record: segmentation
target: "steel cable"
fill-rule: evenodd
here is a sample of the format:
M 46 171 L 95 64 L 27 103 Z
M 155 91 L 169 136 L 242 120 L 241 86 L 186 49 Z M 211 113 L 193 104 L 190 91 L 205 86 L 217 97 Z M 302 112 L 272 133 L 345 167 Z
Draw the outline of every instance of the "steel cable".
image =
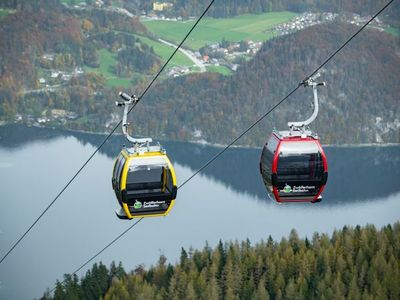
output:
M 188 178 L 184 182 L 178 186 L 178 190 L 181 188 L 197 175 L 201 172 L 227 150 L 236 142 L 266 117 L 293 94 L 297 91 L 304 81 L 303 80 L 291 91 L 264 114 L 257 119 L 257 120 L 230 143 L 208 161 Z M 395 0 L 391 0 L 381 9 L 365 24 L 334 52 L 305 79 L 309 78 L 315 74 L 324 66 L 335 56 L 354 38 L 366 27 L 383 11 Z M 76 270 L 71 274 L 73 275 L 75 274 L 114 243 L 127 233 L 137 224 L 144 218 L 142 217 L 132 225 L 125 230 L 114 239 L 105 247 L 94 255 Z M 56 287 L 54 287 L 50 292 L 54 291 Z M 65 282 L 66 281 L 62 281 L 61 284 Z

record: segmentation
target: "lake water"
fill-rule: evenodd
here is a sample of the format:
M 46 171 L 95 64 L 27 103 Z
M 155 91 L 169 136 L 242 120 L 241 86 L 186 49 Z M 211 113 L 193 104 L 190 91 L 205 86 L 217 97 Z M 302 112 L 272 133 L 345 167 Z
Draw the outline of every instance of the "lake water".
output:
M 276 239 L 287 236 L 292 228 L 296 229 L 300 236 L 311 236 L 315 231 L 329 233 L 346 225 L 357 225 L 374 224 L 378 227 L 400 220 L 400 145 L 379 147 L 325 147 L 329 163 L 329 177 L 323 200 L 320 204 L 297 204 L 277 205 L 268 198 L 258 172 L 259 149 L 234 148 L 229 150 L 210 166 L 179 190 L 176 204 L 168 217 L 145 219 L 96 259 L 108 265 L 113 261 L 122 261 L 126 270 L 132 270 L 136 265 L 144 263 L 147 267 L 156 263 L 160 254 L 166 255 L 171 263 L 177 262 L 181 247 L 202 248 L 207 240 L 212 248 L 220 241 L 249 239 L 253 244 L 271 236 Z M 62 279 L 63 273 L 71 273 L 128 227 L 132 221 L 120 221 L 114 214 L 117 204 L 111 185 L 111 175 L 114 159 L 125 140 L 121 137 L 112 137 L 109 141 L 15 250 L 0 266 L 0 299 L 31 299 L 41 296 L 47 287 L 53 288 L 56 279 Z M 4 255 L 15 241 L 54 198 L 66 183 L 101 142 L 105 136 L 14 126 L 0 127 L 0 257 Z M 162 142 L 175 166 L 179 185 L 214 155 L 220 148 L 180 142 Z M 86 268 L 77 275 L 86 273 Z

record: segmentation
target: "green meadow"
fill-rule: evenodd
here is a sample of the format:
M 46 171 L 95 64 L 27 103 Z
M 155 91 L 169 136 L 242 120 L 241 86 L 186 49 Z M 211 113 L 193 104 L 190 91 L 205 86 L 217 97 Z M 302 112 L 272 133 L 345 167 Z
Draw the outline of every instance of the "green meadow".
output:
M 66 4 L 71 5 L 75 5 L 79 3 L 81 1 L 73 0 L 60 0 L 60 2 Z
M 129 87 L 131 84 L 131 78 L 122 78 L 113 73 L 113 69 L 116 64 L 115 54 L 106 49 L 102 49 L 98 51 L 99 56 L 99 60 L 100 66 L 97 68 L 93 68 L 85 67 L 86 71 L 91 72 L 97 73 L 102 75 L 106 78 L 106 82 L 108 86 L 119 87 Z
M 297 15 L 291 12 L 271 12 L 273 13 L 255 14 L 248 14 L 226 19 L 205 18 L 199 24 L 189 37 L 186 42 L 185 46 L 195 50 L 209 43 L 219 42 L 223 39 L 231 41 L 249 40 L 258 41 L 265 41 L 275 36 L 272 28 L 276 25 L 286 22 Z M 191 28 L 195 21 L 173 21 L 149 20 L 142 23 L 156 36 L 175 43 L 179 44 L 183 38 Z M 100 67 L 96 68 L 92 68 L 86 67 L 86 71 L 102 74 L 106 79 L 107 85 L 112 86 L 130 87 L 133 78 L 122 78 L 113 73 L 113 69 L 116 64 L 116 55 L 106 49 L 98 50 Z M 175 49 L 158 41 L 141 35 L 133 35 L 152 48 L 164 63 L 168 60 Z M 174 66 L 184 66 L 191 67 L 191 71 L 196 71 L 192 61 L 182 53 L 178 51 L 170 62 L 168 68 Z M 220 73 L 227 76 L 233 72 L 225 66 L 208 66 L 207 71 Z M 71 4 L 72 1 L 65 0 L 64 2 Z M 137 77 L 141 74 L 137 74 L 133 77 Z
M 228 75 L 232 74 L 232 72 L 228 67 L 224 66 L 207 66 L 207 68 L 206 68 L 208 72 L 212 72 L 219 73 L 223 75 Z
M 395 36 L 400 36 L 400 30 L 396 28 L 392 27 L 388 27 L 386 30 L 386 32 Z
M 122 31 L 113 31 L 116 33 L 131 35 L 139 39 L 142 43 L 146 44 L 151 47 L 152 47 L 155 53 L 163 62 L 167 61 L 175 49 L 156 40 L 142 35 L 134 34 L 128 32 Z M 173 58 L 169 63 L 170 66 L 192 66 L 193 62 L 183 54 L 178 51 Z
M 99 60 L 100 66 L 96 68 L 85 67 L 86 71 L 101 74 L 106 78 L 106 82 L 108 86 L 117 87 L 129 87 L 131 84 L 132 78 L 126 78 L 118 77 L 113 71 L 113 69 L 117 63 L 115 54 L 106 49 L 102 49 L 98 51 L 99 56 Z M 162 43 L 140 35 L 134 35 L 143 43 L 153 48 L 156 55 L 160 57 L 160 58 L 163 63 L 167 61 L 175 49 Z M 180 52 L 177 52 L 172 59 L 168 65 L 167 68 L 174 66 L 185 66 L 190 67 L 192 71 L 198 71 L 199 68 L 193 67 L 193 63 L 190 59 Z M 225 74 L 229 69 L 225 70 L 221 69 L 220 72 Z M 134 78 L 138 79 L 137 76 Z
M 159 56 L 163 62 L 167 61 L 175 49 L 158 41 L 153 40 L 149 38 L 142 36 L 136 35 L 141 41 L 142 42 L 152 47 L 157 56 Z M 180 52 L 178 51 L 168 65 L 173 66 L 192 66 L 193 62 L 186 56 Z
M 0 19 L 7 15 L 15 12 L 15 10 L 7 9 L 1 9 L 0 7 Z
M 265 41 L 275 36 L 272 28 L 277 25 L 288 21 L 298 14 L 285 11 L 283 12 L 275 12 L 259 14 L 247 14 L 225 19 L 206 18 L 201 21 L 185 42 L 186 47 L 194 49 L 198 49 L 203 46 L 210 43 L 219 42 L 223 39 L 230 41 L 250 40 L 257 41 Z M 144 20 L 142 23 L 154 34 L 162 38 L 179 44 L 195 22 L 195 20 L 187 21 Z

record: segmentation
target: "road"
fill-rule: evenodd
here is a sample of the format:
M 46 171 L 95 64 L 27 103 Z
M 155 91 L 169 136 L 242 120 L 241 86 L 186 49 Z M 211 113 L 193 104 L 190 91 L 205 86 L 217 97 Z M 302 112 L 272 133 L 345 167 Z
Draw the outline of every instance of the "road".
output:
M 195 65 L 200 68 L 200 72 L 206 72 L 206 68 L 203 63 L 203 62 L 199 60 L 189 51 L 182 48 L 179 48 L 179 50 L 191 60 L 192 60 Z M 160 42 L 174 48 L 177 48 L 177 46 L 167 41 L 160 39 L 157 40 L 160 41 Z

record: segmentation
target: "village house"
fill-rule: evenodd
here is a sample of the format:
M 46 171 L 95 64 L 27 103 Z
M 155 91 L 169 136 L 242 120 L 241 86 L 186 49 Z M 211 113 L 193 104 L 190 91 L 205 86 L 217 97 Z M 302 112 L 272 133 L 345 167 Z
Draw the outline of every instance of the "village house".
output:
M 156 11 L 163 11 L 172 7 L 173 5 L 172 3 L 164 2 L 154 2 L 153 5 L 153 10 Z

